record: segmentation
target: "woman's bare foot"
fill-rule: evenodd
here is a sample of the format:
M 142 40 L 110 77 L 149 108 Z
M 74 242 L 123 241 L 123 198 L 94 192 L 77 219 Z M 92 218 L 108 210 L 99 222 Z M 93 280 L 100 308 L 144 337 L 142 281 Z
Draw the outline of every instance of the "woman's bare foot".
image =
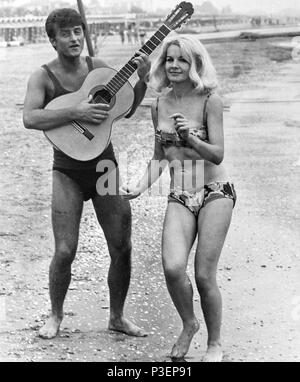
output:
M 60 325 L 62 321 L 62 318 L 59 318 L 56 316 L 51 315 L 46 322 L 43 327 L 40 328 L 39 332 L 39 336 L 44 339 L 50 339 L 56 337 L 59 331 Z
M 189 349 L 192 339 L 195 334 L 199 329 L 199 324 L 198 320 L 195 319 L 193 323 L 190 325 L 185 325 L 177 341 L 174 345 L 171 352 L 171 358 L 174 359 L 180 359 L 184 357 L 187 353 Z
M 110 330 L 119 332 L 124 333 L 130 336 L 142 337 L 146 337 L 148 334 L 141 328 L 140 328 L 125 318 L 120 318 L 118 319 L 110 319 L 108 329 Z
M 221 362 L 223 357 L 223 353 L 222 348 L 220 343 L 209 344 L 205 355 L 203 358 L 202 362 Z

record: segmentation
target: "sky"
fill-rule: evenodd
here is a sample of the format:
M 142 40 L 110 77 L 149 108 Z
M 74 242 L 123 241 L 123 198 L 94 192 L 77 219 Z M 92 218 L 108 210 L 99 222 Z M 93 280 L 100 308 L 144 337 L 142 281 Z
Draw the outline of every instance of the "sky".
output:
M 210 0 L 214 6 L 220 10 L 227 5 L 231 6 L 232 10 L 236 12 L 246 13 L 252 10 L 260 10 L 269 13 L 276 13 L 283 9 L 290 8 L 300 9 L 300 0 Z M 149 0 L 149 3 L 153 2 L 152 3 L 155 7 L 166 8 L 172 8 L 182 0 Z M 9 3 L 22 4 L 27 0 L 0 0 L 0 5 L 4 3 Z M 198 4 L 202 4 L 205 0 L 188 0 L 194 5 Z M 126 3 L 130 0 L 118 0 L 118 3 Z M 83 0 L 83 3 L 90 3 L 91 0 Z M 108 0 L 105 2 L 101 1 L 101 3 L 109 4 L 111 2 Z M 131 0 L 133 2 L 139 2 L 136 0 Z
M 227 5 L 231 6 L 232 10 L 235 12 L 245 12 L 253 10 L 262 10 L 268 12 L 277 12 L 283 9 L 290 8 L 300 9 L 300 0 L 210 0 L 216 8 L 221 9 Z M 179 0 L 152 0 L 158 4 L 164 4 L 172 6 L 180 2 Z M 194 5 L 203 3 L 203 0 L 190 0 L 191 3 L 196 4 Z

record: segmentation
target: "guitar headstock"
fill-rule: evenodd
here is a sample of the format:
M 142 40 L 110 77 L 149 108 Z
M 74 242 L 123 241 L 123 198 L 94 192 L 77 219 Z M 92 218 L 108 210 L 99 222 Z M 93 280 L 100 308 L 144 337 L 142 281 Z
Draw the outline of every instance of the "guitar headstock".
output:
M 193 5 L 189 2 L 184 1 L 179 4 L 176 7 L 166 19 L 164 23 L 166 25 L 171 29 L 175 29 L 179 27 L 184 23 L 186 23 L 188 19 L 190 19 L 194 11 Z

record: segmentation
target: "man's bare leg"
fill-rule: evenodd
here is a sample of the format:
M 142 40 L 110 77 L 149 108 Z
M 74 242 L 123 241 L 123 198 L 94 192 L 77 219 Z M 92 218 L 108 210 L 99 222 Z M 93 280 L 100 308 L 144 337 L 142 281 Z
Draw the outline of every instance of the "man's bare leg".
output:
M 93 200 L 94 207 L 96 212 L 99 223 L 102 228 L 106 238 L 111 260 L 108 276 L 108 282 L 110 297 L 110 315 L 108 328 L 111 330 L 121 332 L 131 336 L 143 337 L 148 335 L 146 332 L 124 317 L 123 312 L 125 301 L 129 287 L 131 271 L 131 211 L 129 202 L 124 200 L 119 196 L 96 196 Z
M 83 199 L 78 186 L 69 178 L 65 175 L 57 171 L 53 171 L 53 186 L 52 209 L 52 223 L 55 242 L 55 253 L 50 265 L 49 276 L 49 288 L 51 304 L 51 314 L 43 327 L 39 330 L 39 336 L 45 339 L 49 339 L 53 338 L 58 334 L 59 328 L 63 318 L 63 304 L 71 279 L 71 265 L 76 253 L 79 231 L 79 227 L 83 204 Z

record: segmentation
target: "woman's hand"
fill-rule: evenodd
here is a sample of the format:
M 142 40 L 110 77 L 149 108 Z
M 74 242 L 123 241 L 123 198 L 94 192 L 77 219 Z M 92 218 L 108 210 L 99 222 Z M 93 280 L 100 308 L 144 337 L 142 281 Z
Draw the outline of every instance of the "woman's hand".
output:
M 180 113 L 176 113 L 172 115 L 171 114 L 170 118 L 174 119 L 174 125 L 177 133 L 182 139 L 186 141 L 189 137 L 189 132 L 190 128 L 189 125 L 189 121 Z
M 138 187 L 137 186 L 133 186 L 123 185 L 119 188 L 119 192 L 123 199 L 128 200 L 134 199 L 138 197 L 141 193 Z

